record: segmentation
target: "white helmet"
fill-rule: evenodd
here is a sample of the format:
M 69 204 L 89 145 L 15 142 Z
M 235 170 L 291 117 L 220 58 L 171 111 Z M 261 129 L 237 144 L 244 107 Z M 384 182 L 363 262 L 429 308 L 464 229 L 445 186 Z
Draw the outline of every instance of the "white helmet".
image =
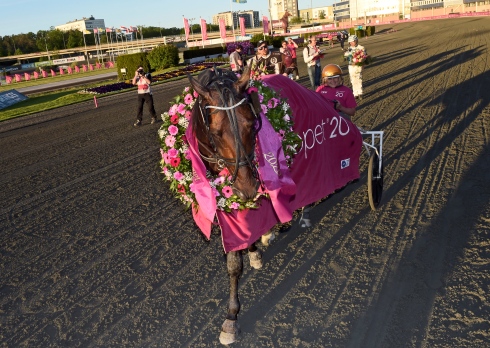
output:
M 349 43 L 352 42 L 356 42 L 358 41 L 358 37 L 356 35 L 352 35 L 348 37 L 348 41 Z

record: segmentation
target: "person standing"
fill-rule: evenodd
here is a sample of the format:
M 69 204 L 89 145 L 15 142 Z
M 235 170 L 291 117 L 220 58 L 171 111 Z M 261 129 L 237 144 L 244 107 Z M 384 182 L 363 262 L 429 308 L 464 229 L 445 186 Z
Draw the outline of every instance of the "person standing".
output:
M 234 52 L 231 53 L 229 58 L 230 60 L 230 65 L 233 72 L 238 73 L 242 73 L 244 67 L 242 55 L 243 48 L 241 45 L 237 45 Z
M 300 79 L 299 74 L 297 59 L 297 52 L 298 46 L 296 42 L 291 38 L 289 38 L 288 41 L 287 46 L 289 49 L 291 53 L 293 61 L 294 67 L 295 67 L 294 70 L 296 74 L 296 80 Z
M 268 48 L 268 42 L 263 40 L 259 40 L 257 48 L 257 54 L 246 62 L 251 68 L 251 73 L 257 76 L 271 74 L 280 74 L 280 64 L 276 57 L 272 56 Z
M 357 104 L 351 89 L 343 85 L 342 69 L 338 65 L 332 64 L 328 64 L 323 68 L 322 73 L 323 85 L 317 88 L 316 92 L 328 101 L 331 102 L 333 107 L 343 116 L 349 119 L 355 115 Z
M 143 66 L 139 66 L 135 72 L 135 76 L 133 77 L 132 84 L 137 86 L 138 98 L 137 120 L 134 124 L 136 127 L 142 124 L 143 108 L 145 101 L 148 105 L 148 109 L 151 115 L 151 124 L 154 124 L 157 120 L 151 88 L 151 75 L 144 72 Z
M 293 62 L 292 55 L 292 54 L 287 45 L 287 41 L 283 41 L 281 46 L 280 51 L 282 55 L 282 67 L 283 65 L 282 71 L 283 75 L 292 79 L 293 79 L 293 73 L 296 67 L 295 66 Z
M 309 40 L 308 45 L 304 48 L 303 52 L 303 56 L 304 60 L 307 65 L 308 73 L 312 89 L 316 90 L 319 85 L 320 87 L 321 69 L 321 59 L 323 55 L 316 43 L 316 37 L 312 36 Z
M 349 48 L 347 50 L 344 54 L 348 63 L 348 68 L 349 74 L 354 96 L 357 99 L 362 100 L 363 91 L 362 80 L 362 76 L 363 66 L 364 62 L 355 62 L 353 58 L 356 55 L 361 54 L 367 56 L 366 49 L 362 46 L 358 44 L 358 37 L 355 35 L 351 35 L 348 39 Z
M 346 38 L 347 40 L 348 35 L 346 31 L 339 31 L 337 35 L 337 39 L 339 42 L 341 46 L 341 49 L 344 50 L 344 45 Z

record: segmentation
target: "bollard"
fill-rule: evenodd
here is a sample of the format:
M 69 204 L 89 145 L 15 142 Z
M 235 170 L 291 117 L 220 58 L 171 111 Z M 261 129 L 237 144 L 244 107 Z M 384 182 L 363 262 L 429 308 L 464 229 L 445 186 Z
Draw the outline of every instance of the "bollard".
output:
M 98 106 L 96 97 L 94 94 L 94 100 L 95 108 L 99 107 Z

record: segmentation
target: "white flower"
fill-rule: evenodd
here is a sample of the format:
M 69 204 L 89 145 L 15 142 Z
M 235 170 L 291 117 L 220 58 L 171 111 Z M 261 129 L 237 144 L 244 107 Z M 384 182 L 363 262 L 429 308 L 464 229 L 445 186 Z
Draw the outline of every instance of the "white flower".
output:
M 226 198 L 223 197 L 219 199 L 217 203 L 217 206 L 220 207 L 225 207 L 226 205 Z
M 160 129 L 158 130 L 158 134 L 160 138 L 160 139 L 164 139 L 168 134 L 168 133 L 167 129 Z
M 185 128 L 187 128 L 189 124 L 189 121 L 184 117 L 180 117 L 179 120 L 178 124 L 182 127 Z

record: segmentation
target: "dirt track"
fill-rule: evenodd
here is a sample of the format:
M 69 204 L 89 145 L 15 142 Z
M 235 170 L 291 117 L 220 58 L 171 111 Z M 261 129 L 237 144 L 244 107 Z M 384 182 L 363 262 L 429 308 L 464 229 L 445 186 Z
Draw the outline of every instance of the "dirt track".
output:
M 265 268 L 255 272 L 247 263 L 240 287 L 242 335 L 234 347 L 452 347 L 488 347 L 490 340 L 490 99 L 490 68 L 489 63 L 490 17 L 412 23 L 393 26 L 397 32 L 377 35 L 360 41 L 377 60 L 364 70 L 365 97 L 353 120 L 366 129 L 384 130 L 385 189 L 380 210 L 370 211 L 365 186 L 367 156 L 362 163 L 362 179 L 313 208 L 314 226 L 305 232 L 296 223 L 265 251 Z M 190 215 L 170 194 L 158 167 L 157 125 L 148 125 L 148 114 L 141 129 L 132 127 L 136 97 L 133 92 L 101 99 L 97 110 L 91 102 L 0 123 L 0 202 L 0 342 L 2 347 L 216 347 L 228 300 L 228 279 L 219 235 L 213 235 L 210 243 L 203 240 Z M 156 86 L 157 112 L 167 110 L 169 100 L 180 92 L 185 81 Z M 342 63 L 338 47 L 328 51 L 323 63 Z M 305 77 L 299 82 L 309 85 Z

